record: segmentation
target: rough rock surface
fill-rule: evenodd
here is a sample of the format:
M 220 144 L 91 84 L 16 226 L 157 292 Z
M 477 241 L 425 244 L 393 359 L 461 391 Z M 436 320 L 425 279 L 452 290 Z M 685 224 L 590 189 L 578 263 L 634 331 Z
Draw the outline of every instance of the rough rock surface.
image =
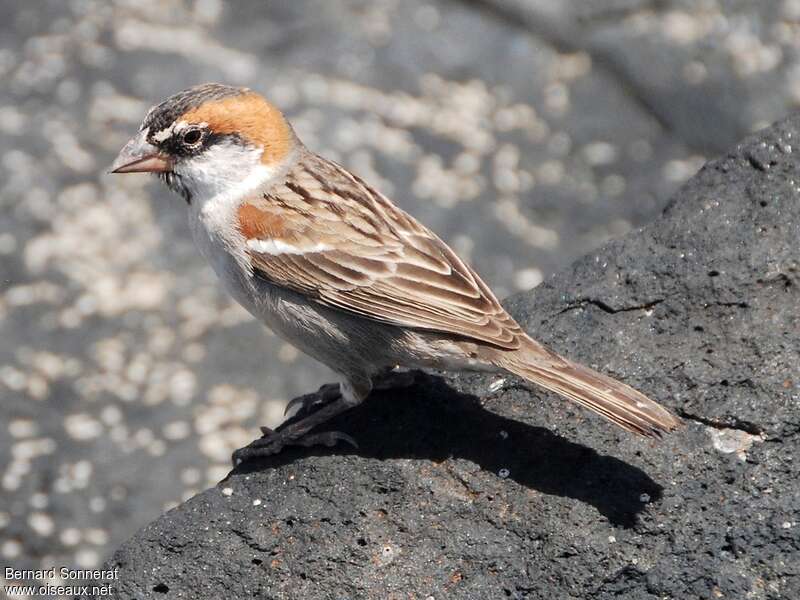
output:
M 650 394 L 685 418 L 685 427 L 657 443 L 636 438 L 512 378 L 500 389 L 491 378 L 476 375 L 424 376 L 410 389 L 379 394 L 330 425 L 358 437 L 361 449 L 295 450 L 233 471 L 227 479 L 159 518 L 121 547 L 108 564 L 121 569 L 118 598 L 564 598 L 575 599 L 746 598 L 783 599 L 800 597 L 800 331 L 800 153 L 800 118 L 792 118 L 748 139 L 729 154 L 708 164 L 682 189 L 660 219 L 582 259 L 529 293 L 512 298 L 507 305 L 529 331 L 562 353 L 613 374 Z

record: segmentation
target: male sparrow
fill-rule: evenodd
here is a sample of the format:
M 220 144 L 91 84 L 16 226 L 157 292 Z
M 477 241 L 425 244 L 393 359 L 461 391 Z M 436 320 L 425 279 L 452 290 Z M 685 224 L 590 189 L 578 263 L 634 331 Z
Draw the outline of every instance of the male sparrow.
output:
M 302 351 L 332 368 L 341 378 L 338 390 L 326 385 L 303 409 L 307 416 L 276 431 L 262 427 L 265 436 L 234 453 L 234 462 L 279 452 L 285 445 L 335 444 L 337 440 L 354 441 L 339 432 L 309 433 L 314 427 L 366 399 L 381 375 L 395 367 L 510 372 L 585 406 L 627 430 L 649 437 L 674 429 L 680 421 L 663 408 L 629 386 L 559 356 L 529 337 L 503 308 L 486 284 L 436 235 L 356 175 L 307 149 L 279 110 L 251 89 L 206 83 L 175 94 L 149 110 L 137 134 L 123 148 L 111 168 L 114 173 L 153 172 L 187 202 L 193 239 L 230 294 L 252 314 Z

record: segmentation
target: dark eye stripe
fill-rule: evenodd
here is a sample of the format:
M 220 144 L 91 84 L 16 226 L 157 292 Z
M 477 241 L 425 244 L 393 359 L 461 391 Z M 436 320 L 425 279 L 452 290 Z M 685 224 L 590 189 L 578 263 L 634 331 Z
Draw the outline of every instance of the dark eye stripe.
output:
M 187 157 L 203 151 L 209 144 L 214 142 L 216 137 L 212 133 L 203 128 L 196 126 L 192 126 L 189 128 L 181 128 L 176 131 L 172 131 L 173 124 L 159 132 L 151 133 L 148 137 L 150 142 L 158 147 L 164 152 L 175 157 Z
M 247 145 L 239 135 L 234 133 L 219 134 L 206 127 L 202 127 L 196 124 L 179 128 L 177 132 L 172 130 L 173 124 L 156 132 L 149 132 L 148 141 L 170 156 L 177 158 L 186 158 L 197 155 L 203 152 L 209 147 L 222 142 L 237 144 L 243 146 Z

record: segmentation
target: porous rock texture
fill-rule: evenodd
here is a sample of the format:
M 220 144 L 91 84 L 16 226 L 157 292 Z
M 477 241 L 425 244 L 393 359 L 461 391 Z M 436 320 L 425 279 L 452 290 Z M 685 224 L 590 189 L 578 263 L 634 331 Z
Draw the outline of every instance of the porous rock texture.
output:
M 709 163 L 677 195 L 662 218 L 578 261 L 531 292 L 511 298 L 506 305 L 528 331 L 561 353 L 613 375 L 648 393 L 684 418 L 684 427 L 659 443 L 634 437 L 544 392 L 509 377 L 501 387 L 496 378 L 482 375 L 420 375 L 414 387 L 378 394 L 329 425 L 357 437 L 361 448 L 297 449 L 236 469 L 223 481 L 162 516 L 120 547 L 107 566 L 121 569 L 116 594 L 122 598 L 448 598 L 660 599 L 665 598 L 800 598 L 800 254 L 800 152 L 800 118 L 793 117 L 748 139 L 727 155 Z

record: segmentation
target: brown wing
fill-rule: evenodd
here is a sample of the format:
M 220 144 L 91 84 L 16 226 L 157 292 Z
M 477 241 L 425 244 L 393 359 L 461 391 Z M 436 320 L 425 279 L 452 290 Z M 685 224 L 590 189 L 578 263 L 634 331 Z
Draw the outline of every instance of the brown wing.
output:
M 365 183 L 338 165 L 309 153 L 289 174 L 285 182 L 262 197 L 244 204 L 239 210 L 239 227 L 247 242 L 254 272 L 274 283 L 301 293 L 320 304 L 393 325 L 440 332 L 484 342 L 507 349 L 519 348 L 521 330 L 474 271 L 464 264 L 442 240 Z

